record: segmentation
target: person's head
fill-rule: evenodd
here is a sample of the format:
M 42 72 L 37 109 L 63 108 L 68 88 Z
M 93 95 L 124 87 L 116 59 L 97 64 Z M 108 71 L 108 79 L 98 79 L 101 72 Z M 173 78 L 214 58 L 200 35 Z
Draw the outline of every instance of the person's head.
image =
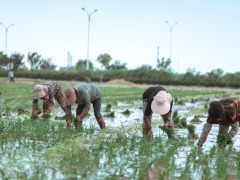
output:
M 67 88 L 64 92 L 65 99 L 66 105 L 72 105 L 76 102 L 77 96 L 76 98 L 76 93 L 73 87 L 69 87 L 71 88 Z
M 222 103 L 218 101 L 212 101 L 210 104 L 208 111 L 208 118 L 210 122 L 214 122 L 225 121 L 226 117 L 225 111 L 224 107 Z
M 153 100 L 151 104 L 151 108 L 154 113 L 158 114 L 163 115 L 167 114 L 170 110 L 171 106 L 172 98 L 171 94 L 166 92 L 167 91 L 159 91 L 153 98 Z
M 42 99 L 43 100 L 47 98 L 46 87 L 43 85 L 35 85 L 34 88 L 34 99 Z

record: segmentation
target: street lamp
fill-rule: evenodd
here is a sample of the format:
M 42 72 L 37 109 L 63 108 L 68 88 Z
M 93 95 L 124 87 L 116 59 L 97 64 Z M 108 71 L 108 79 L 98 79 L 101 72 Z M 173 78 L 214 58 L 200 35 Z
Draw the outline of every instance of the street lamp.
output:
M 171 24 L 167 21 L 165 21 L 165 23 L 170 25 L 170 42 L 169 55 L 169 59 L 172 60 L 171 58 L 172 50 L 172 33 L 173 25 L 175 25 L 177 25 L 177 22 L 176 22 L 172 25 L 173 24 Z
M 8 29 L 14 25 L 15 24 L 11 24 L 7 26 L 6 26 L 2 23 L 0 23 L 5 29 L 5 53 L 7 56 L 7 37 Z
M 90 13 L 89 12 L 85 10 L 86 9 L 82 7 L 82 10 L 86 12 L 88 16 L 88 36 L 87 49 L 87 53 L 86 66 L 86 70 L 89 70 L 89 50 L 90 36 L 90 27 L 91 15 L 96 12 L 97 12 L 97 9 L 96 9 Z

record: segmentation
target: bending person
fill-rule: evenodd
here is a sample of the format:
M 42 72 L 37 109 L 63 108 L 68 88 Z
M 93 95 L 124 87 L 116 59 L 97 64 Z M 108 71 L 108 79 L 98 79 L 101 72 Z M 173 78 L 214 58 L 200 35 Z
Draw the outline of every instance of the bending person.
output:
M 233 97 L 229 97 L 216 101 L 212 101 L 210 104 L 208 111 L 208 115 L 207 122 L 204 124 L 203 129 L 201 135 L 197 144 L 201 147 L 205 142 L 212 127 L 212 124 L 219 124 L 219 129 L 218 136 L 222 134 L 224 134 L 229 135 L 230 139 L 230 140 L 237 134 L 239 126 L 238 120 L 239 120 L 240 100 L 240 99 Z M 229 131 L 230 126 L 231 126 L 231 130 Z
M 46 82 L 41 85 L 35 85 L 34 88 L 34 94 L 32 108 L 32 116 L 33 118 L 37 118 L 39 110 L 38 105 L 38 101 L 39 99 L 43 101 L 43 113 L 42 117 L 46 117 L 53 111 L 54 107 L 54 99 L 57 101 L 65 113 L 67 119 L 70 119 L 71 114 L 70 110 L 67 109 L 62 91 L 61 87 L 58 82 L 54 82 L 51 81 L 47 82 Z
M 76 115 L 79 121 L 80 126 L 82 126 L 82 122 L 84 117 L 88 115 L 90 108 L 91 104 L 93 105 L 95 117 L 101 129 L 106 127 L 105 126 L 105 122 L 103 117 L 100 111 L 101 109 L 101 96 L 100 91 L 96 86 L 88 84 L 80 84 L 73 87 L 67 88 L 64 92 L 64 96 L 65 94 L 67 108 L 71 111 L 71 106 L 76 103 L 77 104 Z M 68 120 L 71 121 L 71 119 Z
M 149 138 L 153 138 L 151 122 L 152 114 L 155 113 L 160 115 L 163 119 L 164 123 L 164 127 L 169 128 L 173 128 L 174 124 L 171 118 L 171 113 L 173 102 L 173 100 L 171 94 L 167 92 L 165 88 L 161 86 L 157 86 L 153 87 L 150 87 L 144 91 L 142 99 L 143 101 L 143 114 L 144 112 L 142 128 L 143 135 L 147 135 Z

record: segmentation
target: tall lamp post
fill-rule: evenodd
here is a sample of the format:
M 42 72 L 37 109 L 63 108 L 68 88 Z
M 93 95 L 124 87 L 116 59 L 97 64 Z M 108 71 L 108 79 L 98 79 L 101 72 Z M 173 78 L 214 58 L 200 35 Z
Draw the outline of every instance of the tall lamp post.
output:
M 6 26 L 2 23 L 0 23 L 5 29 L 5 53 L 7 56 L 7 41 L 8 29 L 14 25 L 15 24 L 11 24 L 7 26 Z
M 173 25 L 177 25 L 177 22 L 176 22 L 173 24 L 171 24 L 167 21 L 165 21 L 165 23 L 170 25 L 170 41 L 169 54 L 169 59 L 172 60 L 171 58 L 172 52 L 172 37 Z
M 87 11 L 86 10 L 86 9 L 82 7 L 82 10 L 86 12 L 88 16 L 88 35 L 87 50 L 87 55 L 86 66 L 86 70 L 89 70 L 89 52 L 90 38 L 90 27 L 91 15 L 96 12 L 97 12 L 97 9 L 96 9 L 90 13 Z
M 5 53 L 7 57 L 7 41 L 8 29 L 14 25 L 15 24 L 11 24 L 7 26 L 6 26 L 2 23 L 0 23 L 0 25 L 2 25 L 5 29 Z M 10 62 L 9 65 L 9 66 L 10 71 L 13 67 L 13 63 Z

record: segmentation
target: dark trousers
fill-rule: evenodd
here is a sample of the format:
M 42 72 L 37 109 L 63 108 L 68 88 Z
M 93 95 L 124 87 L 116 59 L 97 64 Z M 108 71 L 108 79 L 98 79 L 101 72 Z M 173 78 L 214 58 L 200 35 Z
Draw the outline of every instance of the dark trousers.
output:
M 97 120 L 102 118 L 101 111 L 100 113 L 101 109 L 101 97 L 99 97 L 99 98 L 92 102 L 94 110 L 94 113 L 95 117 Z M 83 110 L 85 106 L 84 104 L 79 104 L 77 107 L 76 112 L 76 116 L 80 115 Z

